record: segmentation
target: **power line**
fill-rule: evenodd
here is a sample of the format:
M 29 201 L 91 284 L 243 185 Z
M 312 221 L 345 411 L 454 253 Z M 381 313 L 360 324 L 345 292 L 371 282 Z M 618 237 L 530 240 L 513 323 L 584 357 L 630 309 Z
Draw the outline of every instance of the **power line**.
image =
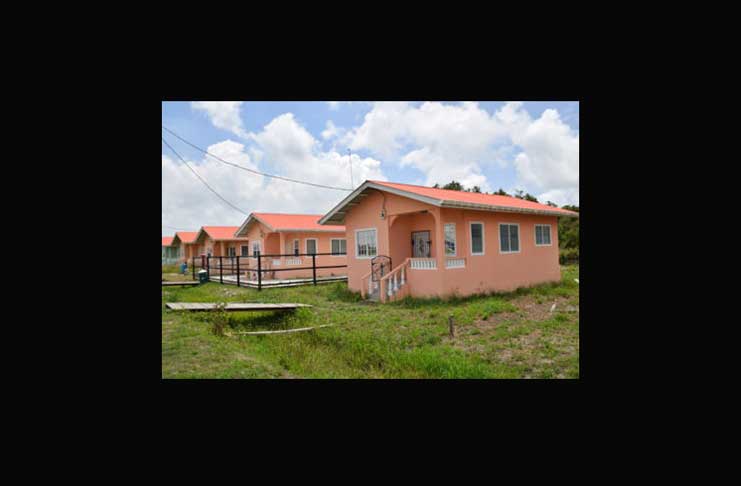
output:
M 301 184 L 328 189 L 352 192 L 353 189 L 329 186 L 320 184 L 313 183 L 265 173 L 251 169 L 226 161 L 212 154 L 206 150 L 195 145 L 181 137 L 163 125 L 162 128 L 183 142 L 211 157 L 223 163 L 255 174 Z
M 208 184 L 185 160 L 182 156 L 176 152 L 172 146 L 162 137 L 162 140 L 167 146 L 198 178 L 208 188 L 217 196 L 226 203 L 233 208 L 247 216 L 250 215 L 227 200 L 223 197 Z

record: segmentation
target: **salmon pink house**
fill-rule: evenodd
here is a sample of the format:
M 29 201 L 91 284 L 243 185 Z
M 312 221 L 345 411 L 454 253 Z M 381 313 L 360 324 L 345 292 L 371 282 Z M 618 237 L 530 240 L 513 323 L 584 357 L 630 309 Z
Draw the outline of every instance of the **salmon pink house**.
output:
M 177 262 L 177 249 L 172 246 L 173 237 L 162 236 L 162 264 L 169 264 Z
M 176 248 L 178 262 L 190 261 L 194 256 L 199 256 L 198 247 L 196 243 L 197 232 L 180 231 L 175 233 L 175 235 L 172 240 L 171 246 Z
M 195 242 L 199 255 L 228 257 L 241 256 L 247 256 L 248 248 L 247 238 L 243 238 L 235 237 L 234 233 L 237 231 L 238 227 L 234 226 L 203 226 L 196 235 Z
M 345 225 L 347 238 L 348 287 L 366 297 L 386 302 L 407 296 L 424 297 L 462 295 L 509 290 L 541 283 L 560 280 L 557 223 L 559 217 L 578 217 L 578 213 L 513 197 L 439 189 L 405 184 L 377 181 L 366 181 L 318 221 L 324 225 Z
M 317 277 L 346 276 L 346 252 L 347 244 L 344 225 L 320 225 L 318 221 L 322 215 L 269 213 L 253 212 L 237 230 L 234 235 L 248 240 L 250 256 L 254 256 L 259 252 L 266 257 L 261 259 L 262 269 L 273 270 L 264 273 L 262 278 L 271 279 L 306 278 L 313 276 L 311 269 L 297 269 L 301 267 L 311 267 L 314 259 L 317 266 L 336 267 L 317 269 Z M 248 265 L 252 267 L 257 265 L 256 259 L 252 258 Z

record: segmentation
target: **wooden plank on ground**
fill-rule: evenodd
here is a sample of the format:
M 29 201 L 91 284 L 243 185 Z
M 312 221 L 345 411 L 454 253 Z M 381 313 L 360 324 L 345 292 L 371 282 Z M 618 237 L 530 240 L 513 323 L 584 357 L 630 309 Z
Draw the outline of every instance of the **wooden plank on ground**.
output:
M 200 281 L 162 281 L 162 286 L 179 286 L 198 285 Z
M 228 303 L 223 309 L 229 312 L 240 311 L 260 311 L 283 310 L 295 310 L 296 308 L 311 307 L 311 305 L 295 303 Z M 166 307 L 172 310 L 197 311 L 210 311 L 217 310 L 219 304 L 213 303 L 166 303 Z
M 241 332 L 234 333 L 232 334 L 247 335 L 260 335 L 277 334 L 298 332 L 311 330 L 321 328 L 335 326 L 330 324 L 331 325 L 322 325 L 313 327 L 299 328 L 286 330 L 268 331 Z

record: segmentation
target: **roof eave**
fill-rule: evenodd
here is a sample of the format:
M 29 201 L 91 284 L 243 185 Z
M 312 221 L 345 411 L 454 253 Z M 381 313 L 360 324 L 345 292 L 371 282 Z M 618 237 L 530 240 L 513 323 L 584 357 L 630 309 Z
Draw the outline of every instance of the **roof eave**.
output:
M 503 206 L 490 205 L 447 200 L 442 203 L 441 207 L 451 208 L 466 209 L 487 211 L 516 213 L 535 214 L 549 216 L 579 217 L 578 214 L 572 214 L 553 211 L 525 208 L 518 208 Z

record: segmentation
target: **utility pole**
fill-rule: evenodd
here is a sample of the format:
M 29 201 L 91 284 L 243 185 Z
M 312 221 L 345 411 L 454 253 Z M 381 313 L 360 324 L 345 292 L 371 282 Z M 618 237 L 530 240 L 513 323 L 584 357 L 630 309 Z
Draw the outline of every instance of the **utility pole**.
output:
M 348 151 L 349 161 L 350 170 L 351 180 L 351 188 L 354 189 L 354 182 L 352 170 L 352 164 L 351 153 L 351 149 L 349 148 L 346 150 Z

